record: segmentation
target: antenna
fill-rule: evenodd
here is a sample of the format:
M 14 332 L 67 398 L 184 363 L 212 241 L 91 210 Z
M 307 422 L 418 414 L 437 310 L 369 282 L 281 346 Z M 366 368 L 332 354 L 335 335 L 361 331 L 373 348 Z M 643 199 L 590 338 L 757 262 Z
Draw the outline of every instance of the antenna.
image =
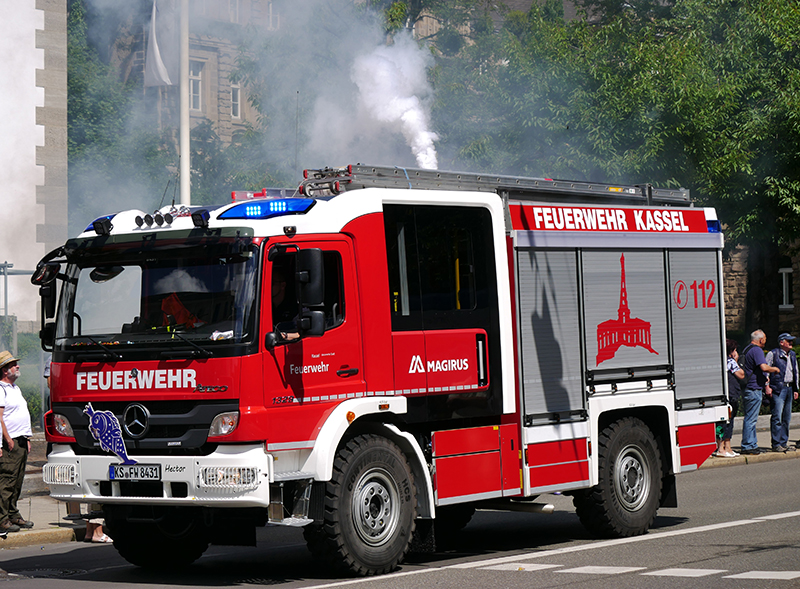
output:
M 295 154 L 294 169 L 297 170 L 298 168 L 299 130 L 299 89 L 296 92 L 296 114 L 295 137 Z
M 168 179 L 163 195 L 158 207 L 157 206 L 157 210 L 160 210 L 163 204 L 163 201 L 166 195 L 166 193 L 168 189 L 172 179 Z M 173 204 L 174 206 L 174 202 L 173 200 Z

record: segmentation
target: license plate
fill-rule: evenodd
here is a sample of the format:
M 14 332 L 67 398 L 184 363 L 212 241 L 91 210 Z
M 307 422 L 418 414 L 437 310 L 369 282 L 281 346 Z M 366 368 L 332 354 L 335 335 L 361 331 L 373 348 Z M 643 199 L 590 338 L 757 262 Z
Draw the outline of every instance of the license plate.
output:
M 161 465 L 155 464 L 145 464 L 123 465 L 112 464 L 109 468 L 109 480 L 116 480 L 145 481 L 161 481 Z

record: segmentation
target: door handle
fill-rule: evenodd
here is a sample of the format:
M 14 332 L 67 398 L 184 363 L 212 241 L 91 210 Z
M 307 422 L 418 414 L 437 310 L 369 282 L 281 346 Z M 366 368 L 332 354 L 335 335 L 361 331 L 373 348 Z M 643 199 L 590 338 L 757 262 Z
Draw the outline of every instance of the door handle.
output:
M 343 369 L 337 370 L 337 375 L 341 377 L 346 377 L 350 376 L 357 375 L 359 371 L 357 368 L 352 368 L 348 369 Z

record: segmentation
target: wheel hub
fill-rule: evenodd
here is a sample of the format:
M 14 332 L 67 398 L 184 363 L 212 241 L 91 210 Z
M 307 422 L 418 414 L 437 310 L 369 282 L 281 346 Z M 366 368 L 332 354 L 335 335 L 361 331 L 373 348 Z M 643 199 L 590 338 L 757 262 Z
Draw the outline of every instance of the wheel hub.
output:
M 356 530 L 361 538 L 370 545 L 377 546 L 388 540 L 396 528 L 399 515 L 398 491 L 393 479 L 384 472 L 376 469 L 366 472 L 359 480 L 352 500 L 353 516 Z
M 629 446 L 619 453 L 615 466 L 614 486 L 618 498 L 623 507 L 630 511 L 635 511 L 645 502 L 649 495 L 650 487 L 649 478 L 647 472 L 649 467 L 643 453 L 635 446 Z

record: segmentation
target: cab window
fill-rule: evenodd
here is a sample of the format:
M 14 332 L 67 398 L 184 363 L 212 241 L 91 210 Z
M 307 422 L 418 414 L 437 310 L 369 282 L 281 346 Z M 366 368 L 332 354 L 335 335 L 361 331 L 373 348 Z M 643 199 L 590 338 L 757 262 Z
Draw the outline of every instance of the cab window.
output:
M 296 258 L 296 252 L 288 252 L 274 257 L 270 279 L 273 324 L 276 329 L 283 331 L 291 330 L 300 312 L 295 278 Z M 323 251 L 324 275 L 325 280 L 324 307 L 326 331 L 343 324 L 345 317 L 345 304 L 342 269 L 342 257 L 338 251 Z

